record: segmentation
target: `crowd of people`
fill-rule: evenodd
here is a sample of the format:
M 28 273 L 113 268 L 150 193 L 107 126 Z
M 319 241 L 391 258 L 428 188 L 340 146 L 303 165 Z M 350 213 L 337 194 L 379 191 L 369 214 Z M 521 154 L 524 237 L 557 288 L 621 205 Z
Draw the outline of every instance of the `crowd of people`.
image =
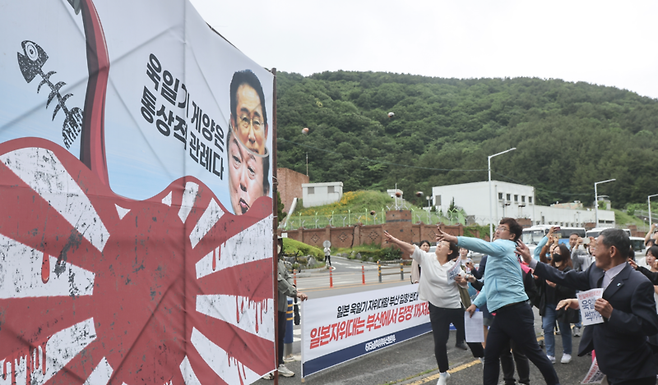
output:
M 465 311 L 472 315 L 477 309 L 488 314 L 484 327 L 488 332 L 483 344 L 467 344 L 475 357 L 483 356 L 483 384 L 498 384 L 501 365 L 505 384 L 515 384 L 514 371 L 515 363 L 520 384 L 529 384 L 529 361 L 538 368 L 547 384 L 560 384 L 554 365 L 558 362 L 554 335 L 559 334 L 562 340 L 561 364 L 569 364 L 572 359 L 572 336 L 581 337 L 578 356 L 590 355 L 596 359 L 609 384 L 655 384 L 658 372 L 658 271 L 656 238 L 658 234 L 654 225 L 646 239 L 646 266 L 637 265 L 628 236 L 620 229 L 606 229 L 596 238 L 582 238 L 575 234 L 571 235 L 568 243 L 560 243 L 552 227 L 533 252 L 519 240 L 523 229 L 514 219 L 504 217 L 496 229 L 492 243 L 476 238 L 454 236 L 437 229 L 437 252 L 433 255 L 423 248 L 406 243 L 386 234 L 386 239 L 410 254 L 420 267 L 418 280 L 420 297 L 429 301 L 436 357 L 440 372 L 437 384 L 441 385 L 449 383 L 448 363 L 445 352 L 447 340 L 444 336 L 447 323 L 454 320 L 459 344 L 463 322 L 456 319 L 456 310 Z M 602 316 L 603 322 L 583 327 L 576 292 L 602 288 L 602 297 L 594 301 L 594 310 Z M 448 283 L 444 271 L 452 267 L 460 249 L 466 262 L 464 272 Z M 533 306 L 537 307 L 542 318 L 544 349 L 538 344 L 534 326 Z M 460 288 L 464 289 L 467 281 L 477 292 L 471 304 L 457 302 Z M 466 257 L 468 250 L 485 254 L 477 268 Z M 451 301 L 446 312 L 446 303 L 439 300 L 443 296 L 450 296 Z
M 483 363 L 483 385 L 498 384 L 501 366 L 505 385 L 515 384 L 515 366 L 520 384 L 530 384 L 530 361 L 538 368 L 547 384 L 560 384 L 554 365 L 558 362 L 554 336 L 559 333 L 562 343 L 561 365 L 572 361 L 572 337 L 582 337 L 577 351 L 578 356 L 592 355 L 610 385 L 655 385 L 658 371 L 658 233 L 654 225 L 647 236 L 644 264 L 637 264 L 628 236 L 620 229 L 606 229 L 596 238 L 583 238 L 571 233 L 568 244 L 560 243 L 553 227 L 532 252 L 520 239 L 522 228 L 513 218 L 502 218 L 491 242 L 476 238 L 453 236 L 437 228 L 436 249 L 430 253 L 430 242 L 425 240 L 416 245 L 400 240 L 385 232 L 385 240 L 396 245 L 413 259 L 411 282 L 418 284 L 419 298 L 428 302 L 434 345 L 434 352 L 439 370 L 438 385 L 448 384 L 450 377 L 447 345 L 451 323 L 456 329 L 456 348 L 468 350 Z M 595 300 L 594 309 L 603 317 L 603 322 L 583 327 L 576 292 L 602 288 L 602 297 Z M 477 310 L 483 312 L 484 343 L 465 342 L 464 311 L 472 315 Z M 308 298 L 293 287 L 282 263 L 279 267 L 279 303 L 284 304 L 286 296 L 295 296 L 303 300 Z M 295 375 L 283 365 L 281 348 L 284 330 L 279 330 L 278 372 L 285 377 Z M 537 308 L 542 319 L 543 349 L 535 332 L 533 306 Z M 485 254 L 476 268 L 468 257 L 469 251 Z M 448 272 L 463 261 L 459 274 L 450 280 Z M 279 308 L 280 326 L 285 313 Z

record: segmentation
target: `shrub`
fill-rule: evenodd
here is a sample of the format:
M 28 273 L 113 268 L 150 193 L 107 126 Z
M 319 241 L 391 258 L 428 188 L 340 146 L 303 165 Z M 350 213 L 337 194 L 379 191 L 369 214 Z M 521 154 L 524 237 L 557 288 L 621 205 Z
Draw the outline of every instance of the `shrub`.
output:
M 310 255 L 314 257 L 318 260 L 324 260 L 324 254 L 322 250 L 316 247 L 311 246 L 301 242 L 288 238 L 283 238 L 283 251 L 284 255 L 291 256 L 305 256 Z
M 374 253 L 374 260 L 381 260 L 385 261 L 401 259 L 402 257 L 402 252 L 400 249 L 392 247 L 387 247 L 382 249 L 381 249 Z

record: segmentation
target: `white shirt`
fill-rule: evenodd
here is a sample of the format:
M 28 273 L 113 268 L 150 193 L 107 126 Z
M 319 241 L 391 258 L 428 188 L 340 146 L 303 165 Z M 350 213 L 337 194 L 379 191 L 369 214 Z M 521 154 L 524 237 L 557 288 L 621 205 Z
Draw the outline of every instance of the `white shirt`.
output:
M 607 270 L 605 272 L 602 282 L 602 287 L 604 292 L 612 280 L 616 277 L 627 264 L 627 262 L 625 262 Z
M 461 308 L 461 301 L 457 283 L 453 280 L 448 282 L 448 270 L 453 267 L 456 262 L 452 260 L 442 265 L 438 260 L 435 253 L 427 253 L 415 246 L 415 249 L 411 256 L 415 260 L 421 265 L 421 274 L 418 291 L 420 300 L 429 302 L 433 305 L 437 307 L 452 309 L 457 309 Z

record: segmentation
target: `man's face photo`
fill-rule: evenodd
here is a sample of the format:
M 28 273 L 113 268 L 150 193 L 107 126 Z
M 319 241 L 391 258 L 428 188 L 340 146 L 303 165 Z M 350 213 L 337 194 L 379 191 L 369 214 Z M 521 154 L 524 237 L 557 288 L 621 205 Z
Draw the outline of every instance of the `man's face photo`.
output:
M 241 215 L 247 212 L 255 200 L 265 194 L 265 189 L 263 185 L 264 177 L 263 163 L 267 159 L 262 157 L 257 157 L 252 154 L 239 143 L 233 135 L 231 134 L 228 148 L 229 156 L 229 186 L 231 202 L 232 207 L 236 215 Z
M 231 121 L 234 131 L 242 143 L 251 151 L 260 155 L 266 155 L 267 124 L 264 119 L 262 104 L 258 93 L 254 88 L 247 84 L 243 84 L 238 87 L 236 94 L 237 105 L 233 115 L 231 117 Z

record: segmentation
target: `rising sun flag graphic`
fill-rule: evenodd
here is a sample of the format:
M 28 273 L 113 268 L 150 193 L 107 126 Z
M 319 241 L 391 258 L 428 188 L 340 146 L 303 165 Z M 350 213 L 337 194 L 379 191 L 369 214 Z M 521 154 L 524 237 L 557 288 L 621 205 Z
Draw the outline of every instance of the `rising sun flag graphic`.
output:
M 0 221 L 0 384 L 249 384 L 275 369 L 273 263 L 273 227 L 271 157 L 274 77 L 209 28 L 187 0 L 129 1 L 76 0 L 43 2 L 30 0 L 8 3 L 0 16 L 3 58 L 0 64 Z M 240 91 L 244 86 L 257 90 L 265 135 L 257 150 L 230 124 L 242 102 Z M 255 169 L 256 181 L 244 182 L 243 164 Z

